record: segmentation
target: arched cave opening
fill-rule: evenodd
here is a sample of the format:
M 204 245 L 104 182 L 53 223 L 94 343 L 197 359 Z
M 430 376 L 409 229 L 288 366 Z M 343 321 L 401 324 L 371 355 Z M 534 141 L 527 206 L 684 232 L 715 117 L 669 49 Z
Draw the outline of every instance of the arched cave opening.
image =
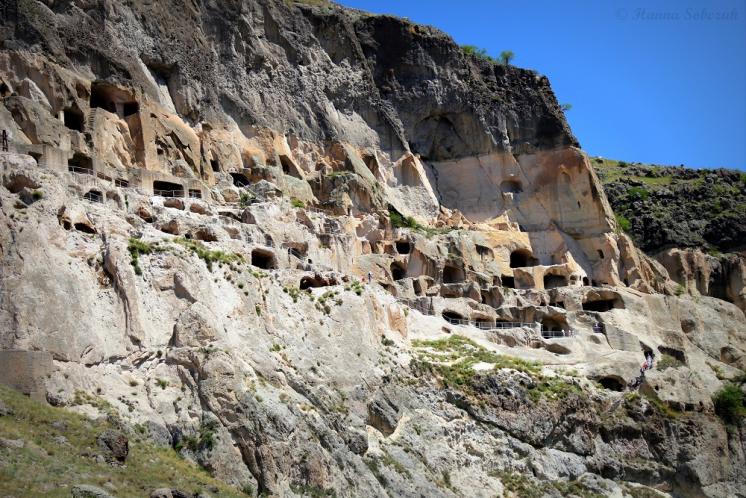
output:
M 99 203 L 103 203 L 103 195 L 100 191 L 96 190 L 91 190 L 87 192 L 86 192 L 83 197 L 87 200 L 93 202 Z
M 68 160 L 68 171 L 77 173 L 93 175 L 93 163 L 91 158 L 79 152 L 76 152 L 71 159 Z
M 538 265 L 538 259 L 533 256 L 531 252 L 525 249 L 518 249 L 510 253 L 510 268 L 515 268 L 530 267 Z
M 407 272 L 405 266 L 400 262 L 393 262 L 390 266 L 391 275 L 394 280 L 400 280 L 406 277 Z
M 506 193 L 511 193 L 515 194 L 523 192 L 522 183 L 517 179 L 512 178 L 503 181 L 500 186 L 501 192 Z
M 449 322 L 449 323 L 457 325 L 461 323 L 465 319 L 462 315 L 456 312 L 448 310 L 444 310 L 442 313 L 442 318 Z
M 411 250 L 411 244 L 409 241 L 405 240 L 400 240 L 395 242 L 395 246 L 398 253 L 401 254 L 409 254 Z
M 269 250 L 257 248 L 252 250 L 251 257 L 251 264 L 256 267 L 267 270 L 277 269 L 277 261 L 275 256 L 273 252 Z
M 605 376 L 598 379 L 598 382 L 606 389 L 615 391 L 620 392 L 625 390 L 625 384 L 624 380 L 616 376 Z
M 501 282 L 503 287 L 515 289 L 515 280 L 513 276 L 509 276 L 503 275 L 501 278 Z

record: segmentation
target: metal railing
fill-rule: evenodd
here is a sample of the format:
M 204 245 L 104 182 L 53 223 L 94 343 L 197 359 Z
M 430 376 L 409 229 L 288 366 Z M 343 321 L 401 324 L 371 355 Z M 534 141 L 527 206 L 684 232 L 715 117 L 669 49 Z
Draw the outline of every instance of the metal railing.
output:
M 185 190 L 167 190 L 153 189 L 153 195 L 155 196 L 167 198 L 185 198 Z
M 533 330 L 539 331 L 540 324 L 533 322 L 506 322 L 496 321 L 474 320 L 444 316 L 441 317 L 451 325 L 470 326 L 485 331 L 490 331 L 517 328 L 529 328 Z M 398 302 L 418 311 L 425 315 L 436 316 L 435 312 L 431 307 L 423 305 L 414 300 L 403 298 L 399 298 Z
M 575 330 L 552 330 L 542 329 L 541 332 L 542 337 L 546 339 L 555 338 L 561 338 L 572 337 L 576 335 Z
M 67 171 L 70 172 L 78 174 L 83 174 L 88 175 L 95 176 L 95 173 L 92 167 L 90 168 L 81 167 L 77 166 L 70 166 L 70 164 L 67 168 Z
M 99 203 L 103 203 L 103 197 L 102 193 L 95 191 L 90 191 L 83 195 L 84 200 L 86 200 L 90 202 Z

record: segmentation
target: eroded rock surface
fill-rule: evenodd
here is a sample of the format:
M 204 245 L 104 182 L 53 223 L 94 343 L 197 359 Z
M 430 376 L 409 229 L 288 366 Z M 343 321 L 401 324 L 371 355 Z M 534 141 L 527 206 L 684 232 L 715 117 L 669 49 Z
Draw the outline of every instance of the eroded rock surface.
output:
M 18 27 L 0 55 L 0 75 L 6 95 L 0 106 L 0 125 L 11 132 L 11 152 L 0 154 L 0 331 L 2 349 L 48 352 L 55 364 L 42 380 L 49 401 L 97 418 L 105 400 L 128 428 L 135 427 L 239 489 L 282 496 L 489 496 L 534 493 L 632 496 L 655 489 L 676 496 L 739 496 L 745 486 L 744 425 L 726 427 L 715 414 L 711 396 L 746 368 L 746 324 L 738 285 L 723 284 L 723 297 L 701 289 L 704 280 L 679 253 L 653 261 L 619 231 L 600 182 L 569 129 L 545 76 L 468 56 L 445 34 L 389 16 L 375 16 L 334 6 L 268 1 L 209 4 L 176 2 L 21 4 Z M 624 391 L 638 372 L 645 351 L 655 353 L 658 362 L 637 391 Z

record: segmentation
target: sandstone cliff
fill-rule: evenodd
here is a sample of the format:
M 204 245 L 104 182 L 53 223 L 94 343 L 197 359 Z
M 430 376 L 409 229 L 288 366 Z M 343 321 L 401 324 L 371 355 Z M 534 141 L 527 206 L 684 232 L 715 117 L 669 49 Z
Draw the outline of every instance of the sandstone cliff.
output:
M 105 1 L 19 1 L 16 23 L 5 27 L 0 63 L 0 126 L 10 133 L 10 151 L 0 155 L 0 286 L 0 355 L 47 352 L 52 366 L 42 374 L 34 361 L 18 362 L 12 377 L 53 404 L 102 418 L 101 399 L 118 412 L 124 428 L 141 427 L 151 440 L 199 463 L 217 478 L 251 494 L 287 496 L 459 496 L 596 495 L 639 496 L 657 491 L 675 496 L 742 496 L 745 482 L 744 422 L 726 418 L 711 397 L 727 383 L 739 384 L 746 361 L 746 321 L 742 308 L 718 298 L 681 293 L 662 264 L 647 257 L 619 230 L 599 179 L 570 131 L 545 76 L 465 55 L 446 34 L 388 16 L 376 16 L 335 6 L 276 1 L 118 3 Z M 638 388 L 627 390 L 647 351 L 660 361 Z M 212 444 L 198 443 L 208 431 Z

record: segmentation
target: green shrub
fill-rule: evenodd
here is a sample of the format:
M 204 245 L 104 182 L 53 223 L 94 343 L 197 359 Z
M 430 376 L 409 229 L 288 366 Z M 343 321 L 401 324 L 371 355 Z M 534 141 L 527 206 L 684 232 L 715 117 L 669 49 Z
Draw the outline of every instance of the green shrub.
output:
M 290 202 L 292 207 L 297 208 L 303 208 L 305 207 L 305 203 L 302 201 L 296 198 L 291 198 Z
M 229 264 L 236 262 L 243 262 L 244 258 L 240 254 L 234 253 L 230 254 L 222 251 L 210 251 L 205 245 L 198 241 L 190 240 L 182 238 L 177 238 L 175 242 L 190 250 L 205 261 L 208 270 L 212 271 L 214 262 Z
M 240 195 L 240 197 L 239 202 L 242 207 L 245 207 L 250 205 L 254 203 L 255 199 L 253 195 L 245 192 Z
M 508 66 L 511 62 L 515 56 L 514 52 L 513 52 L 509 50 L 505 50 L 500 53 L 500 61 L 503 65 Z
M 716 413 L 727 423 L 735 423 L 746 416 L 746 408 L 744 405 L 744 394 L 738 385 L 733 383 L 729 383 L 716 393 L 712 398 Z
M 630 232 L 632 227 L 630 220 L 628 219 L 623 215 L 616 214 L 616 221 L 619 229 L 625 232 Z
M 685 365 L 684 363 L 669 354 L 663 353 L 660 359 L 656 364 L 656 368 L 661 371 L 670 368 L 677 368 Z
M 158 243 L 148 243 L 138 239 L 130 238 L 128 242 L 128 248 L 131 258 L 131 265 L 133 266 L 134 270 L 137 275 L 142 275 L 142 270 L 139 264 L 139 256 L 145 254 L 150 254 L 154 252 L 161 252 L 166 249 L 159 247 Z
M 649 191 L 642 187 L 631 187 L 627 192 L 627 196 L 633 200 L 647 200 L 650 194 Z
M 476 57 L 483 60 L 494 62 L 494 59 L 488 55 L 487 51 L 483 48 L 478 47 L 473 45 L 462 45 L 461 49 L 464 54 L 468 56 Z
M 678 284 L 675 290 L 675 294 L 676 296 L 680 296 L 684 294 L 686 292 L 686 288 L 681 284 Z

